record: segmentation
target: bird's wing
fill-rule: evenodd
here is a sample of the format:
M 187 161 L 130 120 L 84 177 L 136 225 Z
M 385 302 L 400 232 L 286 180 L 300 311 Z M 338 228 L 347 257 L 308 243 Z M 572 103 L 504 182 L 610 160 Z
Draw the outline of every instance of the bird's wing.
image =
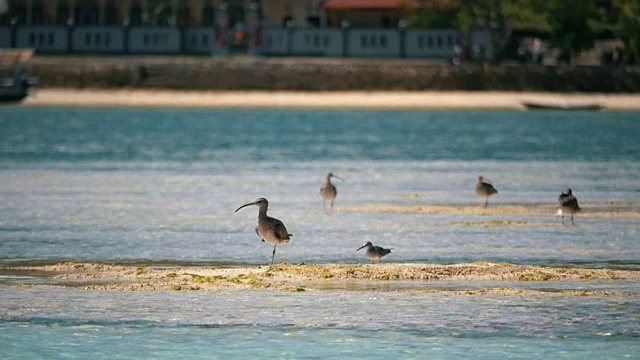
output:
M 483 177 L 482 183 L 489 185 L 491 185 L 492 187 L 493 183 L 490 179 L 484 178 Z
M 262 242 L 266 242 L 265 241 L 262 237 L 259 232 L 259 228 L 260 227 L 256 226 L 255 231 L 257 235 L 261 238 Z
M 568 195 L 564 194 L 559 197 L 559 199 L 561 206 L 569 207 L 573 208 L 577 208 L 578 206 L 577 198 L 571 195 Z
M 277 238 L 281 240 L 288 240 L 290 236 L 285 226 L 280 220 L 274 219 L 273 220 L 272 225 L 273 223 L 274 232 Z
M 387 254 L 391 252 L 391 249 L 386 249 L 382 247 L 378 246 L 374 246 L 372 247 L 376 252 L 380 252 L 386 254 Z

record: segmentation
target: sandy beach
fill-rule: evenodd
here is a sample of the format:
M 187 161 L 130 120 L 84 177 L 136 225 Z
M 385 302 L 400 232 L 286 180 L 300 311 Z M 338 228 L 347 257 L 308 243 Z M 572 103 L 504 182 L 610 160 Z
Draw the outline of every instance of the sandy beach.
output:
M 84 90 L 47 88 L 37 90 L 24 101 L 25 106 L 102 107 L 170 107 L 199 108 L 312 108 L 335 109 L 510 109 L 524 109 L 522 102 L 544 103 L 565 106 L 596 104 L 607 110 L 618 111 L 640 111 L 640 94 L 575 94 L 496 92 L 369 92 L 362 91 L 346 92 L 300 92 L 278 91 L 271 92 L 249 91 L 227 91 L 223 92 L 209 91 L 141 90 L 126 89 L 120 90 L 106 90 L 88 89 Z

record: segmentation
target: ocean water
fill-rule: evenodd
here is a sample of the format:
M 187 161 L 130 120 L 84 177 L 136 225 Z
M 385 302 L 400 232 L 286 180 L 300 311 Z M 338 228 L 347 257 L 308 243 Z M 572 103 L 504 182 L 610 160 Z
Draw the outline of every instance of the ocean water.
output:
M 272 249 L 256 236 L 257 208 L 249 207 L 235 213 L 236 208 L 261 196 L 270 200 L 269 214 L 282 220 L 293 235 L 292 242 L 278 247 L 276 262 L 365 262 L 364 254 L 354 251 L 366 241 L 395 249 L 384 261 L 454 263 L 473 261 L 499 261 L 528 264 L 640 269 L 640 225 L 637 217 L 576 217 L 576 226 L 563 226 L 554 214 L 558 193 L 570 186 L 582 205 L 640 204 L 640 112 L 591 112 L 306 110 L 101 109 L 0 107 L 0 264 L 99 261 L 162 265 L 231 266 L 268 263 Z M 386 291 L 352 291 L 336 289 L 296 294 L 262 291 L 116 293 L 67 289 L 16 289 L 14 283 L 26 281 L 8 276 L 0 278 L 0 358 L 173 358 L 180 356 L 191 358 L 316 358 L 339 357 L 372 358 L 504 358 L 633 358 L 640 349 L 640 297 L 508 296 L 455 296 Z M 477 175 L 491 179 L 500 192 L 490 199 L 490 204 L 532 204 L 549 206 L 549 217 L 521 215 L 403 214 L 347 210 L 352 206 L 379 204 L 481 206 L 484 201 L 473 194 Z M 336 213 L 324 212 L 318 191 L 328 171 L 340 175 Z M 640 292 L 639 283 L 585 283 L 544 285 L 552 290 L 565 287 Z M 460 223 L 492 220 L 525 222 L 519 226 L 465 226 Z M 478 284 L 451 284 L 458 289 Z

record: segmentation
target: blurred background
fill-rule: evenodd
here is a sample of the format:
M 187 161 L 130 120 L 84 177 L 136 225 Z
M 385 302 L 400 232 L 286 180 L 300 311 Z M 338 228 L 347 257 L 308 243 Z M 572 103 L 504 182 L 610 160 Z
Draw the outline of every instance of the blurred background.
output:
M 398 58 L 417 58 L 488 62 L 515 61 L 522 63 L 566 63 L 591 64 L 634 63 L 638 62 L 640 8 L 637 0 L 535 1 L 491 0 L 467 1 L 455 0 L 118 0 L 0 0 L 0 48 L 33 48 L 38 53 L 169 54 L 238 53 L 245 54 L 355 57 L 366 56 Z
M 463 1 L 459 0 L 60 0 L 0 0 L 0 67 L 6 72 L 24 56 L 23 48 L 37 55 L 26 66 L 43 79 L 42 86 L 100 87 L 132 86 L 211 89 L 279 89 L 304 90 L 385 89 L 590 91 L 613 92 L 637 92 L 640 84 L 637 66 L 640 57 L 640 5 L 638 0 L 533 1 L 495 0 Z M 238 64 L 246 71 L 269 73 L 276 79 L 285 79 L 295 56 L 295 63 L 304 65 L 308 73 L 321 72 L 327 83 L 321 85 L 314 79 L 307 81 L 299 72 L 294 75 L 301 83 L 266 82 L 239 79 L 237 72 L 226 78 Z M 401 79 L 376 81 L 377 85 L 359 82 L 341 86 L 342 73 L 336 81 L 331 81 L 331 66 L 352 66 L 356 72 L 371 73 L 366 65 L 387 66 L 388 78 L 395 76 Z M 424 83 L 414 81 L 400 69 L 407 66 L 415 72 L 413 78 L 428 78 Z M 443 64 L 461 65 L 467 71 L 442 69 Z M 506 74 L 497 64 L 509 67 L 511 73 Z M 289 67 L 281 74 L 277 72 L 281 67 Z

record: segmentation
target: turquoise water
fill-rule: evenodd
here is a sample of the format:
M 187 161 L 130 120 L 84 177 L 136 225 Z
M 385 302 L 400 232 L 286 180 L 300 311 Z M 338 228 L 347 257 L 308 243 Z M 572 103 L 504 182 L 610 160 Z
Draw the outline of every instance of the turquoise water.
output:
M 258 209 L 248 208 L 234 214 L 236 208 L 261 196 L 270 199 L 270 215 L 283 220 L 294 237 L 291 243 L 278 247 L 276 262 L 364 262 L 362 253 L 354 251 L 366 241 L 395 249 L 384 261 L 456 263 L 471 261 L 503 261 L 524 264 L 640 268 L 640 226 L 636 217 L 576 217 L 576 226 L 561 226 L 554 212 L 558 193 L 570 186 L 582 204 L 640 203 L 640 114 L 631 112 L 397 111 L 86 109 L 1 107 L 0 118 L 0 263 L 42 263 L 69 260 L 108 261 L 168 265 L 225 265 L 264 264 L 270 260 L 271 248 L 259 242 L 254 230 Z M 639 296 L 608 297 L 542 296 L 467 296 L 335 290 L 295 294 L 263 291 L 118 293 L 54 289 L 15 289 L 15 283 L 39 280 L 0 277 L 0 358 L 133 358 L 228 358 L 232 357 L 301 358 L 352 357 L 361 358 L 491 358 L 512 356 L 526 358 L 625 358 L 639 353 Z M 341 207 L 376 204 L 481 205 L 473 190 L 478 174 L 491 179 L 499 191 L 489 204 L 548 204 L 549 217 L 519 215 L 411 214 L 341 211 Z M 336 214 L 325 214 L 318 190 L 329 170 L 341 176 Z M 543 285 L 551 290 L 565 288 L 607 289 L 639 293 L 639 284 L 585 283 Z M 460 226 L 460 221 L 525 221 L 525 226 L 488 227 Z M 478 286 L 458 283 L 456 289 Z

